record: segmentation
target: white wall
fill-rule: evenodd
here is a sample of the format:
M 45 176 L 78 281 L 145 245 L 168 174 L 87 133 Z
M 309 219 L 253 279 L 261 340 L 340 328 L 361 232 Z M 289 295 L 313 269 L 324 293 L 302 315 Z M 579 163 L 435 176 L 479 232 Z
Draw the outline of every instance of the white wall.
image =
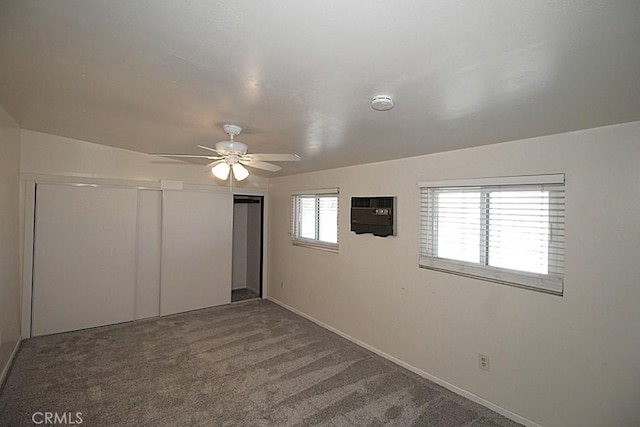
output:
M 405 159 L 272 179 L 270 195 L 269 296 L 444 381 L 521 416 L 545 426 L 640 426 L 640 122 L 626 124 Z M 564 297 L 555 296 L 418 268 L 419 206 L 418 181 L 428 180 L 552 173 L 566 172 L 566 263 Z M 290 191 L 340 186 L 339 254 L 289 244 Z M 350 200 L 351 196 L 396 195 L 398 199 L 398 236 L 381 238 L 349 232 Z M 490 355 L 491 372 L 478 370 L 478 352 Z
M 240 203 L 234 203 L 233 222 L 233 246 L 232 269 L 232 289 L 243 289 L 247 287 L 247 230 L 248 204 Z
M 247 208 L 247 251 L 246 255 L 247 261 L 247 274 L 246 278 L 247 288 L 258 294 L 260 293 L 260 270 L 262 258 L 261 249 L 261 220 L 262 222 L 261 213 L 262 205 L 257 203 L 246 204 Z
M 19 176 L 20 154 L 20 131 L 17 125 L 1 106 L 0 109 L 0 329 L 2 337 L 0 343 L 0 374 L 4 372 L 12 352 L 20 337 L 20 297 L 19 274 Z

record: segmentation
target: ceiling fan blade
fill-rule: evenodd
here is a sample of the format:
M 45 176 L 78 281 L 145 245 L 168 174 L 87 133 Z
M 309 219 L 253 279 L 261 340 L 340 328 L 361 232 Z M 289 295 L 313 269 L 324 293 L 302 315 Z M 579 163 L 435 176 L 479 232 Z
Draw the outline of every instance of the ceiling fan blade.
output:
M 149 154 L 151 155 L 161 157 L 167 157 L 188 158 L 201 158 L 213 160 L 214 159 L 218 159 L 219 157 L 203 155 L 198 155 L 178 154 L 174 154 L 154 153 Z
M 205 169 L 209 170 L 210 169 L 217 164 L 222 162 L 225 160 L 216 160 L 210 163 L 205 166 Z M 218 158 L 221 159 L 223 158 Z
M 249 154 L 245 155 L 251 160 L 270 161 L 300 161 L 301 157 L 295 154 L 271 154 L 259 153 L 257 154 Z
M 215 149 L 202 145 L 197 145 L 197 147 L 207 150 L 212 151 L 217 153 L 219 152 Z
M 241 160 L 240 163 L 246 166 L 248 166 L 254 168 L 261 169 L 273 172 L 276 172 L 282 169 L 281 167 L 276 165 L 265 162 L 258 161 L 252 160 Z

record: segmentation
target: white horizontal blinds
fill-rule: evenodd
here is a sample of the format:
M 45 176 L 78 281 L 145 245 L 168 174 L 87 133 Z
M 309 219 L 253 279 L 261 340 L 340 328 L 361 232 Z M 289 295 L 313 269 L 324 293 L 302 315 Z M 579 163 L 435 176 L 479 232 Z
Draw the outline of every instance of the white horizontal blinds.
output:
M 337 244 L 338 242 L 338 196 L 323 195 L 318 197 L 318 210 L 317 221 L 318 235 L 317 239 L 322 242 Z
M 325 190 L 317 190 L 313 192 L 297 192 L 292 195 L 292 240 L 294 244 L 298 244 L 316 246 L 332 249 L 337 249 L 338 241 L 338 189 L 327 189 Z
M 559 186 L 546 185 L 536 189 L 521 188 L 486 191 L 489 214 L 488 223 L 488 265 L 493 266 L 540 274 L 562 274 L 564 270 L 564 189 Z
M 482 225 L 481 194 L 477 191 L 469 191 L 459 190 L 450 192 L 441 190 L 434 190 L 432 198 L 435 203 L 435 208 L 431 213 L 434 224 L 437 229 L 437 234 L 431 234 L 427 244 L 430 254 L 443 258 L 448 258 L 471 262 L 479 263 L 481 251 L 479 246 L 480 242 Z
M 484 179 L 481 186 L 476 179 L 471 187 L 459 182 L 447 182 L 445 186 L 425 186 L 421 188 L 421 266 L 448 270 L 458 273 L 472 275 L 499 281 L 534 287 L 561 293 L 564 269 L 564 176 L 544 176 L 541 184 L 534 184 L 530 176 L 514 178 L 516 184 L 508 185 L 508 178 L 499 178 L 492 181 Z
M 329 195 L 338 195 L 339 193 L 339 188 L 335 187 L 336 188 L 329 188 L 310 190 L 312 191 L 306 190 L 302 190 L 294 191 L 290 194 L 295 195 L 310 195 L 314 196 L 326 194 Z
M 299 233 L 297 237 L 308 239 L 317 239 L 316 235 L 317 223 L 319 220 L 316 207 L 317 202 L 317 198 L 312 196 L 298 196 L 298 221 L 297 219 Z

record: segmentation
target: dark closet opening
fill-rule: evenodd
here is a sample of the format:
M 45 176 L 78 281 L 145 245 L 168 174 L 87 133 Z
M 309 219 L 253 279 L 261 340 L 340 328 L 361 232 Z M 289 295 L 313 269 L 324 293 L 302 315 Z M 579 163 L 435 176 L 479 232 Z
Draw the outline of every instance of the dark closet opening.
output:
M 232 286 L 231 302 L 238 302 L 262 297 L 263 267 L 263 241 L 264 219 L 264 196 L 244 195 L 234 195 L 233 245 Z

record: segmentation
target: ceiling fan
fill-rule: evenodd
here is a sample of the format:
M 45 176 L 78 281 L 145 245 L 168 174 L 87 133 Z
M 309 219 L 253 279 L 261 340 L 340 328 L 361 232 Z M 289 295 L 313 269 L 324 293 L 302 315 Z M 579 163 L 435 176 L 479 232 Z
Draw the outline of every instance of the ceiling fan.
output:
M 198 145 L 198 147 L 215 153 L 215 155 L 166 154 L 152 154 L 161 157 L 198 158 L 214 160 L 206 166 L 207 169 L 211 168 L 212 173 L 219 179 L 224 180 L 228 178 L 231 170 L 236 180 L 241 181 L 245 179 L 249 176 L 249 172 L 244 166 L 265 170 L 272 172 L 276 172 L 283 169 L 279 166 L 265 161 L 301 161 L 300 155 L 292 154 L 247 154 L 248 145 L 233 139 L 243 130 L 239 126 L 228 124 L 222 126 L 224 130 L 229 136 L 229 140 L 216 143 L 215 148 L 208 147 L 203 145 Z

